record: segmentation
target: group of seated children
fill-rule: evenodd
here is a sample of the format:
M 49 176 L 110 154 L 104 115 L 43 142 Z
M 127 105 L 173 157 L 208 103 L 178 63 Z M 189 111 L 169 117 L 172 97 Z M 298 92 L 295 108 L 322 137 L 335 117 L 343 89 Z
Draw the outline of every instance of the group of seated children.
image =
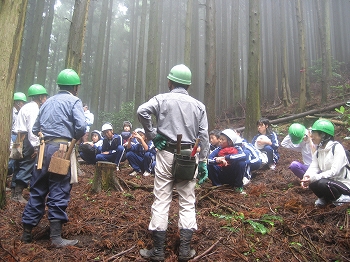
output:
M 245 139 L 241 138 L 240 133 L 231 129 L 226 129 L 220 132 L 219 130 L 214 130 L 209 133 L 210 141 L 210 154 L 208 158 L 208 176 L 214 186 L 225 184 L 228 184 L 238 192 L 244 193 L 243 186 L 249 183 L 251 178 L 251 172 L 266 166 L 273 170 L 279 158 L 278 149 L 279 144 L 278 141 L 277 134 L 271 130 L 271 126 L 268 119 L 261 119 L 257 121 L 258 134 L 253 138 L 252 143 L 248 143 Z
M 84 142 L 79 145 L 79 153 L 81 158 L 89 164 L 94 164 L 99 161 L 103 161 L 115 163 L 117 166 L 117 171 L 119 171 L 120 162 L 124 161 L 127 159 L 130 165 L 133 169 L 133 171 L 130 175 L 136 175 L 142 172 L 144 176 L 148 176 L 154 173 L 155 159 L 156 151 L 152 141 L 148 141 L 145 135 L 145 131 L 139 127 L 134 132 L 130 132 L 132 126 L 129 121 L 124 121 L 123 126 L 123 131 L 120 135 L 113 132 L 113 128 L 111 123 L 105 123 L 102 127 L 101 131 L 95 130 L 91 132 L 91 142 Z

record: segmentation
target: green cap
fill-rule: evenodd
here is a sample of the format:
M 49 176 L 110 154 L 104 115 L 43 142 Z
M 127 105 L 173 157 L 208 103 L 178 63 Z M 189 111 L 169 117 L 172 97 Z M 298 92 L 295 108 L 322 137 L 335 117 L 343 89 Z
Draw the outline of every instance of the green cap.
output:
M 69 85 L 71 86 L 80 85 L 80 78 L 76 72 L 72 69 L 63 69 L 59 74 L 57 78 L 57 85 Z

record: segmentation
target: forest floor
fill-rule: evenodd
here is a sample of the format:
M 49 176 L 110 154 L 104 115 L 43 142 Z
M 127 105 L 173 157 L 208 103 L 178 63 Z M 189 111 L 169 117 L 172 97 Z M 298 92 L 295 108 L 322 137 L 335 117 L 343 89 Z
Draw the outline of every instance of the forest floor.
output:
M 328 205 L 324 208 L 317 208 L 313 205 L 316 198 L 310 190 L 302 189 L 298 178 L 293 175 L 287 166 L 294 160 L 301 160 L 301 154 L 280 147 L 280 159 L 275 170 L 260 170 L 254 174 L 251 183 L 245 187 L 246 195 L 235 193 L 228 186 L 212 187 L 209 181 L 196 188 L 196 205 L 198 228 L 192 239 L 192 246 L 196 251 L 198 257 L 191 261 L 350 261 L 350 229 L 349 225 L 350 203 L 339 206 Z M 51 247 L 49 239 L 49 223 L 45 215 L 41 221 L 33 230 L 34 242 L 26 245 L 20 241 L 22 232 L 21 215 L 25 205 L 10 201 L 10 192 L 7 193 L 7 205 L 0 213 L 0 261 L 145 261 L 139 254 L 139 248 L 151 247 L 152 241 L 148 226 L 153 198 L 153 177 L 132 177 L 128 175 L 132 170 L 126 162 L 115 175 L 119 177 L 124 192 L 111 191 L 96 193 L 91 192 L 94 166 L 81 164 L 83 174 L 79 176 L 79 183 L 73 185 L 68 211 L 69 221 L 63 228 L 64 238 L 80 240 L 77 246 L 58 249 Z M 166 246 L 166 262 L 177 261 L 179 234 L 177 225 L 178 217 L 178 193 L 174 190 L 172 206 L 170 210 Z M 350 148 L 349 140 L 343 140 L 349 133 L 344 125 L 336 125 L 336 140 L 340 141 L 346 148 Z M 280 141 L 285 136 L 290 122 L 277 127 Z M 329 103 L 340 102 L 343 98 L 334 96 Z M 308 109 L 321 107 L 316 99 Z M 231 128 L 239 128 L 243 124 L 237 122 Z M 262 115 L 269 118 L 269 113 L 266 109 Z M 287 109 L 280 109 L 281 115 L 287 113 Z M 29 192 L 25 189 L 24 195 L 28 200 Z

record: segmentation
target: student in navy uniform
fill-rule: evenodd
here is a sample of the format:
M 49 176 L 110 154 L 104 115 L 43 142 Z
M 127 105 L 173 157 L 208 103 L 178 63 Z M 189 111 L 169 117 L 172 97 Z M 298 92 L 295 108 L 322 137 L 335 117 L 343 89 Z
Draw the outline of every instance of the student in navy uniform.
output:
M 265 118 L 261 118 L 261 119 L 257 121 L 258 134 L 253 138 L 252 143 L 252 144 L 258 148 L 261 152 L 266 154 L 268 159 L 267 166 L 272 170 L 274 170 L 279 159 L 279 155 L 278 150 L 279 145 L 278 138 L 276 133 L 272 131 L 270 122 L 269 120 Z
M 70 198 L 71 184 L 71 173 L 70 169 L 66 175 L 61 175 L 49 172 L 48 169 L 51 158 L 54 153 L 59 150 L 60 144 L 66 144 L 74 138 L 78 140 L 85 134 L 86 125 L 82 102 L 76 95 L 80 84 L 80 79 L 76 72 L 72 69 L 65 69 L 58 74 L 57 83 L 60 89 L 58 93 L 48 99 L 41 107 L 39 113 L 32 130 L 36 136 L 41 131 L 46 141 L 42 166 L 42 169 L 35 168 L 30 183 L 30 198 L 24 210 L 22 217 L 22 221 L 24 230 L 21 240 L 26 243 L 32 242 L 32 228 L 38 224 L 45 213 L 45 203 L 48 209 L 48 217 L 50 224 L 50 236 L 52 245 L 58 247 L 71 246 L 77 244 L 78 240 L 69 240 L 61 238 L 62 225 L 68 221 L 68 217 L 66 211 Z
M 122 143 L 122 138 L 119 134 L 114 134 L 112 125 L 109 123 L 105 123 L 102 127 L 102 132 L 104 137 L 102 147 L 102 152 L 101 153 L 96 155 L 96 161 L 103 161 L 112 162 L 116 164 L 117 166 L 117 171 L 119 171 L 119 165 L 123 156 L 125 149 Z
M 91 133 L 91 142 L 84 142 L 80 144 L 79 148 L 79 152 L 80 156 L 83 160 L 89 164 L 95 164 L 96 162 L 96 155 L 102 152 L 102 148 L 103 140 L 101 136 L 101 132 L 97 130 L 93 130 Z
M 48 94 L 46 90 L 42 85 L 34 84 L 29 87 L 28 91 L 28 95 L 32 100 L 32 101 L 24 105 L 18 113 L 15 125 L 15 133 L 20 132 L 21 136 L 24 136 L 23 143 L 23 159 L 16 159 L 14 163 L 14 170 L 11 187 L 13 194 L 11 199 L 18 202 L 26 204 L 27 200 L 23 198 L 22 193 L 24 188 L 27 188 L 29 182 L 33 171 L 37 154 L 39 144 L 40 144 L 39 138 L 32 133 L 32 128 L 38 115 L 40 106 L 46 101 Z
M 143 171 L 143 176 L 150 176 L 154 171 L 156 152 L 156 150 L 152 141 L 150 141 L 146 138 L 144 129 L 137 128 L 128 139 L 126 157 L 129 163 L 133 169 L 133 172 L 129 175 L 134 176 L 142 173 Z M 133 138 L 137 139 L 137 143 L 133 143 L 131 142 Z
M 221 131 L 217 129 L 215 129 L 209 132 L 210 145 L 210 148 L 209 153 L 211 153 L 218 147 L 220 142 L 219 139 Z
M 132 135 L 131 128 L 132 130 L 132 124 L 128 121 L 124 121 L 123 124 L 123 132 L 122 130 L 121 135 L 123 140 L 123 144 L 125 147 L 128 142 L 129 137 Z
M 232 129 L 226 129 L 221 132 L 219 140 L 220 140 L 220 146 L 211 153 L 208 158 L 208 176 L 214 186 L 217 186 L 225 184 L 229 184 L 235 191 L 240 193 L 244 193 L 243 188 L 243 178 L 245 171 L 246 164 L 245 163 L 246 156 L 241 147 L 235 144 L 237 140 L 238 136 Z

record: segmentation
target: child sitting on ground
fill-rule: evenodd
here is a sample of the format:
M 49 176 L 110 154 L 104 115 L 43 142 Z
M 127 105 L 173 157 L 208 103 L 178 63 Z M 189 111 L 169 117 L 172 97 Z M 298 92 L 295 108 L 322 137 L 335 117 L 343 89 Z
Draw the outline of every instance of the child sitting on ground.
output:
M 258 148 L 261 152 L 266 154 L 268 159 L 267 166 L 272 170 L 274 170 L 279 159 L 278 149 L 279 145 L 278 138 L 276 133 L 272 131 L 269 119 L 263 118 L 257 121 L 258 134 L 253 138 L 252 143 L 254 146 Z
M 79 145 L 79 153 L 81 158 L 88 164 L 95 164 L 96 162 L 96 155 L 100 153 L 101 153 L 103 140 L 102 139 L 100 131 L 94 129 L 91 133 L 91 138 L 92 142 L 84 142 Z
M 124 121 L 123 124 L 123 132 L 122 130 L 121 134 L 123 141 L 123 145 L 126 146 L 126 142 L 127 144 L 129 137 L 133 134 L 131 133 L 132 125 L 129 121 Z
M 119 134 L 114 134 L 112 125 L 109 123 L 105 123 L 102 127 L 102 132 L 104 137 L 102 146 L 101 153 L 96 155 L 96 161 L 101 161 L 112 162 L 116 164 L 117 166 L 117 171 L 119 171 L 119 165 L 122 157 L 125 150 L 122 144 L 122 138 Z
M 144 129 L 138 128 L 131 134 L 133 135 L 129 137 L 128 142 L 126 147 L 127 149 L 126 157 L 129 163 L 133 169 L 133 172 L 129 175 L 134 176 L 140 174 L 143 170 L 143 176 L 150 176 L 154 171 L 156 155 L 156 150 L 153 144 L 153 140 L 149 141 L 145 135 Z M 134 137 L 138 142 L 138 143 L 133 144 L 132 141 Z
M 238 136 L 237 140 L 235 144 L 242 147 L 243 150 L 246 156 L 246 167 L 243 179 L 243 185 L 247 185 L 250 181 L 252 176 L 252 171 L 258 170 L 258 169 L 262 167 L 263 162 L 262 157 L 265 157 L 264 163 L 266 164 L 267 162 L 267 156 L 259 151 L 257 148 L 250 143 L 248 143 L 245 139 L 241 137 L 241 133 L 237 130 L 236 132 Z
M 221 131 L 217 129 L 215 129 L 209 132 L 210 146 L 209 154 L 213 152 L 218 146 L 219 148 L 219 139 Z
M 290 126 L 288 130 L 288 134 L 281 143 L 281 146 L 290 149 L 294 151 L 301 152 L 303 161 L 303 163 L 297 162 L 299 161 L 294 161 L 290 164 L 289 168 L 298 178 L 302 179 L 305 173 L 310 165 L 312 161 L 312 154 L 316 151 L 316 147 L 313 143 L 311 137 L 311 132 L 302 125 L 298 123 L 295 123 Z
M 220 186 L 218 185 L 228 184 L 233 187 L 235 191 L 240 193 L 244 193 L 243 188 L 243 182 L 242 182 L 246 164 L 245 163 L 246 156 L 241 147 L 235 145 L 236 141 L 238 137 L 234 131 L 230 129 L 226 129 L 221 132 L 219 140 L 219 147 L 214 150 L 209 156 L 208 161 L 208 176 L 214 186 Z

